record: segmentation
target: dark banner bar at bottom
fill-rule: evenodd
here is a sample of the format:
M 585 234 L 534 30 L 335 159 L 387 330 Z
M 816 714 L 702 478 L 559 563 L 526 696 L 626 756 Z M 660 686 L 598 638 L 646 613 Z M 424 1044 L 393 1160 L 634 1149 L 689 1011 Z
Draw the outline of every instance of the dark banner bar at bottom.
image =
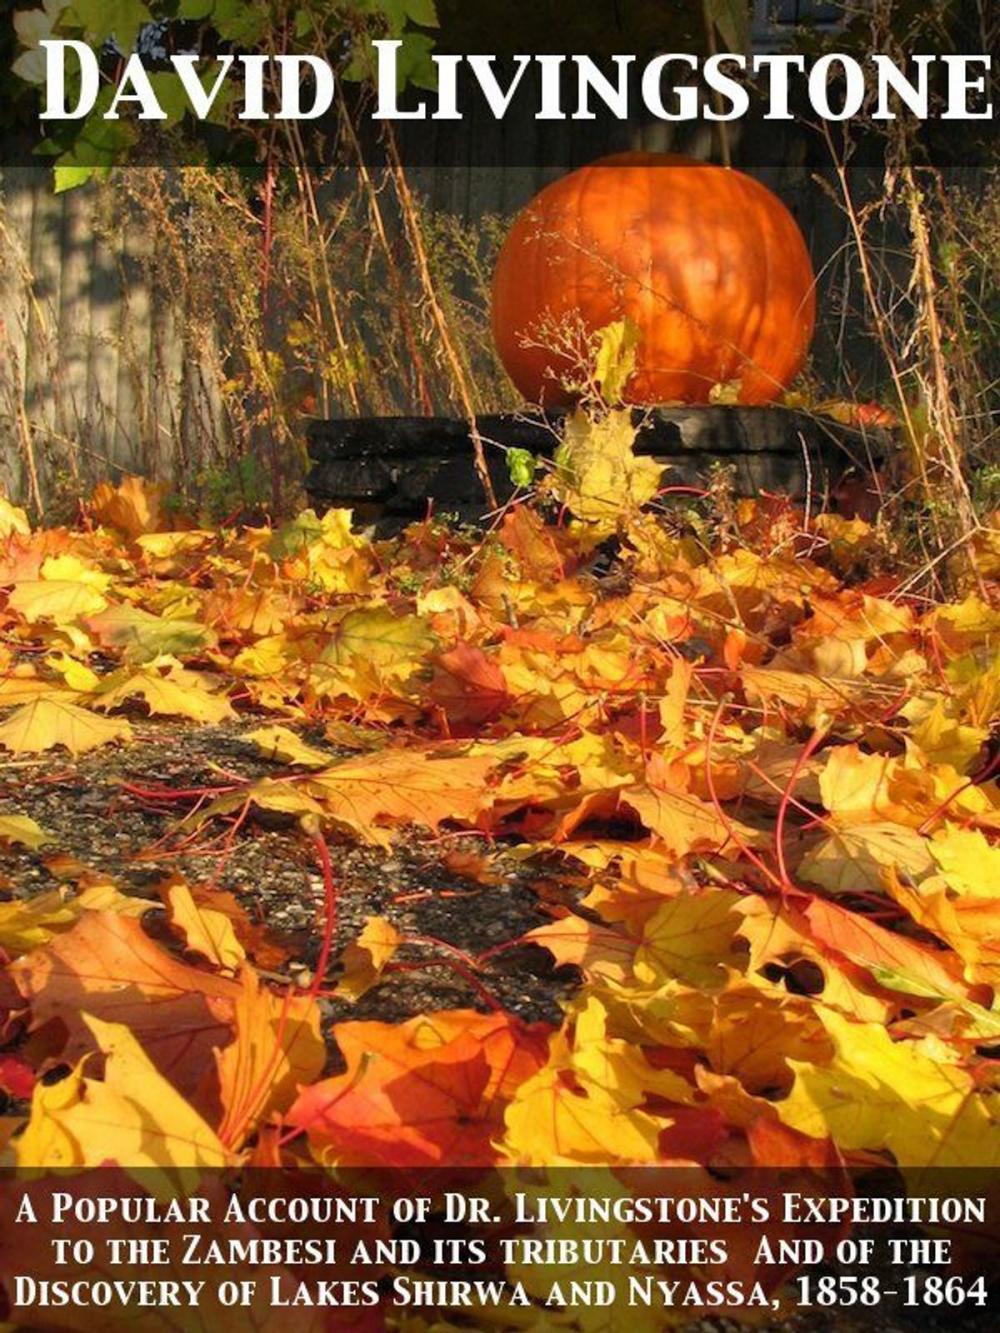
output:
M 561 1329 L 646 1331 L 725 1328 L 744 1320 L 759 1329 L 930 1330 L 985 1330 L 997 1327 L 995 1278 L 1000 1247 L 1000 1170 L 904 1173 L 890 1170 L 631 1168 L 505 1168 L 501 1169 L 160 1171 L 105 1168 L 73 1173 L 8 1172 L 0 1176 L 0 1317 L 16 1329 L 265 1330 L 299 1333 L 327 1330 Z

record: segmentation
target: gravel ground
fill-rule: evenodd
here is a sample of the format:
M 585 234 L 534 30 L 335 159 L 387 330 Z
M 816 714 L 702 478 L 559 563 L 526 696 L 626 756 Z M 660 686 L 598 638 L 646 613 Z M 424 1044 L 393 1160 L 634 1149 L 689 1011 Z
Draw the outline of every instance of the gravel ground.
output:
M 258 720 L 195 727 L 141 718 L 132 745 L 93 752 L 74 761 L 50 756 L 10 762 L 0 771 L 0 814 L 29 814 L 53 839 L 38 852 L 0 848 L 0 892 L 4 897 L 33 895 L 67 880 L 58 858 L 68 856 L 111 878 L 125 892 L 156 899 L 156 885 L 171 874 L 236 895 L 252 922 L 266 926 L 272 947 L 258 963 L 292 978 L 314 965 L 320 942 L 323 883 L 312 850 L 291 819 L 262 812 L 247 821 L 223 851 L 226 825 L 215 821 L 188 846 L 178 824 L 188 806 L 153 808 L 123 790 L 123 783 L 178 790 L 222 785 L 234 774 L 250 778 L 279 775 L 283 769 L 262 758 L 243 734 L 259 726 Z M 448 845 L 467 851 L 484 848 L 477 838 L 446 842 L 414 836 L 403 837 L 391 852 L 330 839 L 337 891 L 337 953 L 360 932 L 367 916 L 384 915 L 406 937 L 440 940 L 472 955 L 513 940 L 549 919 L 531 886 L 531 873 L 501 853 L 495 857 L 498 883 L 485 885 L 451 872 L 442 859 Z M 481 997 L 451 967 L 431 964 L 427 968 L 390 977 L 355 1003 L 337 1000 L 325 1004 L 330 1021 L 370 1017 L 392 1022 L 445 1007 L 486 1007 Z M 479 979 L 503 1006 L 528 1021 L 560 1021 L 560 1000 L 571 992 L 576 981 L 570 969 L 555 970 L 546 951 L 529 945 L 501 953 L 478 973 Z M 406 944 L 397 956 L 402 963 L 434 958 L 432 944 Z M 309 743 L 323 748 L 322 735 L 306 734 Z M 329 746 L 332 761 L 343 753 Z

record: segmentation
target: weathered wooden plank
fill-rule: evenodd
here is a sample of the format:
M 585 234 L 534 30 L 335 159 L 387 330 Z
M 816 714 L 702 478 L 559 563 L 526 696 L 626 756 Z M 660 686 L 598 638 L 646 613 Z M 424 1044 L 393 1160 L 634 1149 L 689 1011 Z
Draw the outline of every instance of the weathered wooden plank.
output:
M 110 236 L 104 235 L 103 226 L 95 225 L 96 198 L 90 198 L 92 240 L 91 254 L 89 372 L 88 377 L 87 422 L 90 439 L 84 442 L 92 452 L 91 462 L 106 471 L 123 461 L 118 450 L 119 329 L 122 297 L 118 263 L 123 230 L 119 224 Z
M 30 296 L 27 278 L 33 195 L 33 177 L 38 173 L 29 168 L 10 167 L 3 170 L 0 185 L 2 189 L 0 244 L 0 419 L 0 482 L 17 498 L 29 498 L 30 492 L 26 468 L 23 407 L 30 313 Z
M 663 463 L 666 484 L 704 482 L 712 465 L 721 463 L 733 471 L 738 493 L 752 496 L 765 488 L 816 502 L 855 466 L 885 455 L 888 445 L 882 432 L 861 433 L 809 414 L 780 408 L 717 407 L 655 409 L 652 413 L 636 413 L 636 451 Z M 464 518 L 477 518 L 485 508 L 475 468 L 467 423 L 455 418 L 406 417 L 333 420 L 315 423 L 310 432 L 311 471 L 305 487 L 317 505 L 362 506 L 367 517 L 393 519 L 419 516 L 430 499 L 442 510 L 459 512 Z M 480 436 L 501 445 L 526 448 L 541 456 L 550 456 L 557 437 L 552 428 L 556 418 L 534 422 L 515 415 L 478 417 Z M 513 493 L 503 456 L 492 450 L 489 467 L 498 498 Z
M 93 255 L 93 201 L 90 193 L 81 190 L 65 195 L 62 200 L 62 221 L 58 257 L 60 265 L 56 336 L 58 367 L 55 419 L 62 439 L 60 453 L 65 456 L 69 475 L 77 486 L 81 487 L 81 451 L 95 447 L 88 408 L 90 335 Z
M 144 443 L 151 429 L 152 415 L 150 386 L 151 374 L 152 308 L 146 266 L 153 253 L 153 240 L 145 226 L 129 217 L 123 223 L 122 245 L 118 257 L 120 288 L 117 337 L 119 352 L 116 399 L 117 409 L 111 452 L 118 465 L 131 469 L 140 469 L 146 452 Z
M 61 268 L 60 238 L 62 230 L 63 200 L 52 193 L 49 180 L 40 174 L 32 181 L 32 208 L 29 257 L 31 288 L 25 379 L 25 408 L 33 435 L 40 477 L 56 481 L 65 462 L 66 448 L 60 434 L 57 413 L 58 396 L 63 391 L 63 378 L 59 357 L 59 299 Z

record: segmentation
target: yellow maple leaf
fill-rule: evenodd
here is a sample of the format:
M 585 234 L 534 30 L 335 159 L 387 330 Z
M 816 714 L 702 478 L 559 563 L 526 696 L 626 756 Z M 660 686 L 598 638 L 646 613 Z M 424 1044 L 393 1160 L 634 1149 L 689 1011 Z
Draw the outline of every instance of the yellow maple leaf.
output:
M 987 604 L 977 595 L 970 595 L 960 602 L 947 604 L 933 609 L 921 620 L 922 627 L 929 631 L 942 631 L 950 640 L 959 637 L 964 646 L 984 641 L 1000 632 L 1000 612 Z
M 885 871 L 892 866 L 904 871 L 910 878 L 919 879 L 933 868 L 930 843 L 913 828 L 889 821 L 839 826 L 837 817 L 833 816 L 828 827 L 830 833 L 805 856 L 798 867 L 798 877 L 837 893 L 882 892 Z
M 91 562 L 71 554 L 46 557 L 41 567 L 41 576 L 43 580 L 67 583 L 83 584 L 102 593 L 107 592 L 113 583 L 113 576 L 105 571 L 94 566 Z
M 386 826 L 407 824 L 435 828 L 448 818 L 470 823 L 491 804 L 492 795 L 484 786 L 495 764 L 491 756 L 446 750 L 395 748 L 372 755 L 360 755 L 296 784 L 332 818 L 369 842 L 389 846 Z
M 104 647 L 112 650 L 126 662 L 145 663 L 166 654 L 192 654 L 215 643 L 215 635 L 207 626 L 182 616 L 157 616 L 137 606 L 122 605 L 110 607 L 87 619 L 85 628 Z
M 750 980 L 733 976 L 723 991 L 706 998 L 712 1006 L 703 1047 L 713 1070 L 718 1074 L 735 1076 L 751 1095 L 774 1094 L 789 1090 L 793 1077 L 790 1061 L 794 1060 L 824 1063 L 833 1052 L 828 1039 L 808 1000 L 777 994 L 765 994 Z
M 612 323 L 597 331 L 593 338 L 597 345 L 594 360 L 594 378 L 601 392 L 601 396 L 606 404 L 613 405 L 623 401 L 627 384 L 635 369 L 637 349 L 640 338 L 640 329 L 629 317 Z
M 212 1129 L 157 1070 L 127 1027 L 84 1014 L 83 1018 L 105 1058 L 104 1081 L 86 1078 L 83 1063 L 58 1084 L 36 1084 L 28 1126 L 13 1146 L 15 1161 L 20 1168 L 94 1167 L 114 1162 L 131 1168 L 220 1167 L 228 1164 L 231 1156 Z
M 24 846 L 32 850 L 36 850 L 54 839 L 42 829 L 34 819 L 21 815 L 0 815 L 0 841 Z
M 528 652 L 516 646 L 501 648 L 498 659 L 509 695 L 518 700 L 518 710 L 523 725 L 544 731 L 570 719 L 588 721 L 588 711 L 594 708 L 594 699 L 580 685 L 577 679 L 567 674 L 551 658 Z
M 420 616 L 396 614 L 387 607 L 372 607 L 349 612 L 338 624 L 331 642 L 321 655 L 321 661 L 331 665 L 351 666 L 358 658 L 393 678 L 404 678 L 420 665 L 437 644 L 436 639 Z
M 200 955 L 220 969 L 234 971 L 245 959 L 245 951 L 236 937 L 231 919 L 223 913 L 196 904 L 189 888 L 184 882 L 179 880 L 168 884 L 161 891 L 165 897 L 171 924 L 182 933 L 189 950 Z
M 26 899 L 0 903 L 0 947 L 11 956 L 16 956 L 46 943 L 57 930 L 70 928 L 78 918 L 77 906 L 59 890 L 55 889 Z
M 249 647 L 241 650 L 228 666 L 234 674 L 255 678 L 275 676 L 285 671 L 296 657 L 295 642 L 287 635 L 283 633 L 265 636 Z
M 613 532 L 634 511 L 651 501 L 661 486 L 663 468 L 654 459 L 637 457 L 634 451 L 636 432 L 630 410 L 620 409 L 595 418 L 579 410 L 567 420 L 563 440 L 554 457 L 556 490 L 577 519 L 594 529 L 595 534 Z
M 30 524 L 26 513 L 23 509 L 16 507 L 4 496 L 0 493 L 0 539 L 5 539 L 13 535 L 22 536 L 29 536 L 31 532 Z
M 535 943 L 548 950 L 554 957 L 558 966 L 569 965 L 579 968 L 589 983 L 595 980 L 624 981 L 631 976 L 636 947 L 635 941 L 620 930 L 598 925 L 574 914 L 529 931 L 524 937 L 525 942 Z
M 213 533 L 205 530 L 187 530 L 178 532 L 146 533 L 136 538 L 136 544 L 142 551 L 155 560 L 168 562 L 175 556 L 200 550 L 210 544 L 213 538 Z
M 241 807 L 247 800 L 263 808 L 301 815 L 317 815 L 351 831 L 368 843 L 384 847 L 391 846 L 390 828 L 407 825 L 436 829 L 445 819 L 471 823 L 492 805 L 493 793 L 484 785 L 496 762 L 492 756 L 446 749 L 398 747 L 361 755 L 331 765 L 321 772 L 292 780 L 262 780 L 245 789 L 219 798 L 197 816 L 201 820 Z
M 83 663 L 65 653 L 49 655 L 45 660 L 46 665 L 60 675 L 68 689 L 79 694 L 92 694 L 101 687 L 101 678 Z
M 312 510 L 306 510 L 272 536 L 269 547 L 271 553 L 276 559 L 283 560 L 283 570 L 291 576 L 317 583 L 331 593 L 362 593 L 368 591 L 372 557 L 363 538 L 351 532 L 352 510 L 334 509 L 327 511 L 320 520 Z
M 713 805 L 689 792 L 644 785 L 623 788 L 622 799 L 636 811 L 643 823 L 662 843 L 667 850 L 680 858 L 694 851 L 718 851 L 729 843 L 734 832 L 752 844 L 758 836 L 735 820 L 726 823 Z
M 248 802 L 260 809 L 297 816 L 309 815 L 321 819 L 325 812 L 320 802 L 306 793 L 301 783 L 292 783 L 279 779 L 262 779 L 246 788 L 220 797 L 202 810 L 194 813 L 189 817 L 192 822 L 201 823 L 208 819 L 240 809 Z
M 21 664 L 0 676 L 0 709 L 13 708 L 41 697 L 60 698 L 72 701 L 75 693 L 50 680 L 41 678 L 33 667 L 26 664 Z
M 741 918 L 733 909 L 741 902 L 739 895 L 722 888 L 698 892 L 685 892 L 667 900 L 645 924 L 641 941 L 635 957 L 634 972 L 637 981 L 653 986 L 674 977 L 696 986 L 715 987 L 725 983 L 725 965 L 733 966 L 737 963 L 735 942 L 741 927 Z
M 743 666 L 740 677 L 749 700 L 771 704 L 778 703 L 803 710 L 804 718 L 812 725 L 817 725 L 825 718 L 846 711 L 858 700 L 859 682 L 842 679 L 827 680 L 815 673 L 760 667 Z
M 263 757 L 275 762 L 297 767 L 320 769 L 330 767 L 336 760 L 331 753 L 306 744 L 298 735 L 287 728 L 275 724 L 246 733 L 244 739 L 254 744 Z
M 151 714 L 183 717 L 213 726 L 233 716 L 233 709 L 225 695 L 217 692 L 218 683 L 202 673 L 189 671 L 172 658 L 156 659 L 135 673 L 126 668 L 105 678 L 93 706 L 105 710 L 113 709 L 134 698 L 142 697 Z
M 98 522 L 114 528 L 133 539 L 142 534 L 152 532 L 159 526 L 161 506 L 167 488 L 130 474 L 116 488 L 106 481 L 96 488 L 91 499 L 91 507 Z
M 639 1045 L 610 1035 L 608 1009 L 595 995 L 582 996 L 576 1013 L 550 1043 L 548 1063 L 519 1086 L 505 1114 L 506 1133 L 502 1146 L 510 1161 L 525 1165 L 550 1166 L 571 1163 L 604 1164 L 611 1161 L 650 1163 L 657 1159 L 659 1134 L 672 1123 L 669 1118 L 649 1114 L 642 1105 L 654 1094 L 674 1103 L 689 1104 L 695 1091 L 684 1079 L 669 1069 L 658 1070 L 647 1061 Z
M 826 809 L 836 816 L 841 829 L 849 824 L 892 821 L 918 828 L 937 812 L 947 810 L 952 817 L 967 815 L 989 815 L 994 809 L 983 791 L 971 785 L 949 764 L 932 764 L 912 749 L 902 758 L 862 752 L 857 745 L 843 745 L 830 750 L 820 778 L 821 798 Z
M 590 879 L 591 887 L 582 904 L 608 922 L 624 922 L 634 935 L 639 936 L 645 923 L 665 901 L 688 888 L 684 871 L 679 866 L 675 857 L 655 848 L 641 844 L 618 844 L 618 877 Z M 616 844 L 586 844 L 581 848 L 574 844 L 561 844 L 560 850 L 600 869 L 602 861 L 588 858 L 607 857 Z
M 863 637 L 845 637 L 829 636 L 816 643 L 811 649 L 812 661 L 816 673 L 824 680 L 855 680 L 865 674 L 868 664 L 866 643 Z
M 239 975 L 242 988 L 234 1010 L 234 1039 L 216 1055 L 224 1116 L 218 1132 L 223 1141 L 239 1147 L 254 1129 L 274 1113 L 286 1111 L 301 1087 L 313 1083 L 322 1072 L 326 1059 L 326 1047 L 320 1031 L 320 1015 L 317 1003 L 305 997 L 277 997 L 261 987 L 255 973 L 247 967 Z
M 155 905 L 147 900 L 123 895 L 111 882 L 98 882 L 87 886 L 74 898 L 63 889 L 54 889 L 26 898 L 0 904 L 0 945 L 10 956 L 17 956 L 44 945 L 57 935 L 69 930 L 85 912 L 111 912 L 121 916 L 142 917 Z
M 938 831 L 928 844 L 929 852 L 951 891 L 960 895 L 969 895 L 982 898 L 1000 898 L 1000 848 L 990 843 L 981 831 L 963 829 L 949 823 Z
M 99 717 L 92 712 L 59 698 L 39 697 L 16 710 L 0 727 L 0 745 L 14 753 L 37 753 L 61 746 L 75 756 L 118 740 L 130 740 L 132 730 L 126 721 Z
M 790 1060 L 796 1079 L 789 1096 L 775 1105 L 782 1122 L 816 1139 L 830 1135 L 843 1151 L 888 1151 L 903 1167 L 947 1167 L 974 1166 L 982 1169 L 1000 1164 L 1000 1121 L 985 1095 L 977 1091 L 971 1075 L 956 1064 L 931 1057 L 909 1041 L 894 1042 L 884 1026 L 870 1023 L 853 1023 L 823 1005 L 816 1010 L 834 1046 L 834 1056 L 827 1065 Z
M 956 715 L 954 702 L 939 695 L 930 699 L 920 698 L 912 700 L 900 711 L 911 723 L 910 734 L 913 742 L 932 763 L 951 765 L 958 773 L 967 774 L 978 765 L 983 745 L 991 735 L 989 725 L 969 725 Z
M 39 579 L 18 581 L 8 600 L 10 608 L 22 615 L 29 624 L 48 619 L 58 625 L 64 625 L 86 616 L 101 612 L 109 605 L 100 591 L 83 582 Z
M 749 956 L 743 968 L 747 981 L 769 994 L 787 995 L 783 975 L 804 966 L 820 988 L 819 994 L 824 1004 L 860 1021 L 886 1021 L 893 1011 L 884 994 L 873 981 L 860 957 L 850 960 L 858 966 L 846 967 L 837 958 L 831 958 L 810 934 L 808 922 L 777 903 L 756 895 L 745 895 L 735 907 L 742 920 L 739 934 L 749 945 Z M 773 982 L 767 977 L 775 965 L 780 971 Z M 926 985 L 918 994 L 926 994 Z
M 590 1163 L 602 1165 L 612 1160 L 650 1164 L 657 1160 L 659 1135 L 666 1124 L 630 1104 L 598 1095 L 591 1096 L 568 1082 L 559 1068 L 548 1065 L 521 1084 L 505 1113 L 506 1133 L 501 1147 L 509 1163 L 531 1166 Z
M 681 751 L 688 742 L 688 728 L 685 716 L 685 711 L 694 674 L 694 665 L 680 657 L 671 664 L 671 673 L 658 707 L 660 724 L 662 729 L 660 742 L 666 750 Z
M 378 982 L 387 963 L 391 961 L 403 941 L 403 937 L 387 919 L 377 916 L 368 916 L 358 937 L 349 943 L 342 953 L 343 971 L 336 988 L 337 994 L 354 1001 L 359 999 Z
M 594 994 L 582 997 L 573 1022 L 571 1069 L 592 1096 L 599 1089 L 610 1102 L 626 1102 L 638 1106 L 653 1094 L 674 1103 L 687 1104 L 693 1101 L 694 1089 L 685 1079 L 670 1069 L 658 1069 L 650 1064 L 638 1043 L 617 1038 L 611 1034 L 608 1007 Z
M 893 869 L 886 876 L 887 891 L 919 926 L 946 942 L 965 963 L 965 976 L 971 982 L 979 982 L 1000 991 L 1000 921 L 998 917 L 996 897 L 987 893 L 980 897 L 969 894 L 953 895 L 944 877 L 933 876 L 918 886 L 905 885 Z

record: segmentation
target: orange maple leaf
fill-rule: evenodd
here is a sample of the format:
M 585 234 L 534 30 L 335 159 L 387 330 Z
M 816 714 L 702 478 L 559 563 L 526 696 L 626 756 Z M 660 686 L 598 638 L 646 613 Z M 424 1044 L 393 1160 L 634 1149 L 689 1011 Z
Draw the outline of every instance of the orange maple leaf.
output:
M 504 1107 L 518 1085 L 545 1063 L 548 1029 L 499 1014 L 484 1016 L 471 1011 L 452 1011 L 415 1018 L 397 1026 L 376 1022 L 339 1024 L 335 1035 L 347 1065 L 346 1072 L 304 1090 L 288 1114 L 288 1124 L 305 1132 L 315 1155 L 328 1164 L 407 1167 L 485 1165 L 499 1160 L 494 1141 L 501 1133 Z
M 195 969 L 169 956 L 145 933 L 139 920 L 111 913 L 86 913 L 72 930 L 11 964 L 10 974 L 21 995 L 30 1004 L 32 1024 L 37 1028 L 53 1020 L 67 1032 L 62 1058 L 72 1063 L 95 1047 L 84 1014 L 128 1027 L 159 1071 L 187 1096 L 193 1096 L 213 1062 L 213 1051 L 231 1041 L 234 1008 L 240 995 L 240 985 L 224 977 Z

